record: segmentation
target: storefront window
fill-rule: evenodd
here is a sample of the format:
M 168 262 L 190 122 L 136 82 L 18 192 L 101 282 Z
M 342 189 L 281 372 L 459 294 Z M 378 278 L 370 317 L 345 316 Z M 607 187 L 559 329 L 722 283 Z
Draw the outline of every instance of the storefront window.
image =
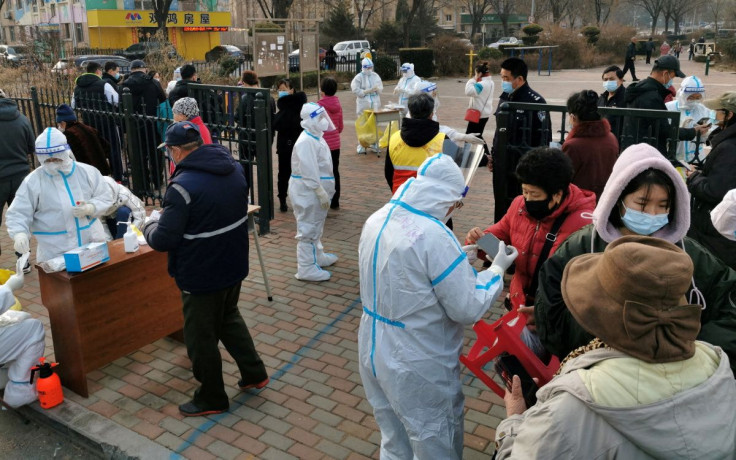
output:
M 75 23 L 76 39 L 77 43 L 85 41 L 84 40 L 84 33 L 83 24 L 81 23 L 77 23 L 76 25 Z

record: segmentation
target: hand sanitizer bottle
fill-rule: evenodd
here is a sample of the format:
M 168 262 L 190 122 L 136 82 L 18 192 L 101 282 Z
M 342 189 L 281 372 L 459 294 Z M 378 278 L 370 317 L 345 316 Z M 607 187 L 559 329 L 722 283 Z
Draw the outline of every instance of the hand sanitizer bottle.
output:
M 132 228 L 132 223 L 129 221 L 124 223 L 127 225 L 127 230 L 123 237 L 124 241 L 124 249 L 126 253 L 134 253 L 139 249 L 139 245 L 137 237 L 135 233 Z

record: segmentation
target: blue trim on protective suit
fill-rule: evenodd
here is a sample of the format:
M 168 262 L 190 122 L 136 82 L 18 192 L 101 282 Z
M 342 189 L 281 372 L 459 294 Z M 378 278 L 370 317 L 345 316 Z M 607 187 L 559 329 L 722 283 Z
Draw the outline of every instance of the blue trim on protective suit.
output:
M 333 180 L 335 179 L 334 176 L 320 176 L 319 179 L 322 180 Z M 301 179 L 304 177 L 302 176 L 292 174 L 291 177 L 297 179 Z
M 496 273 L 486 285 L 475 285 L 475 288 L 478 289 L 485 290 L 489 290 L 491 286 L 495 284 L 496 282 L 501 280 L 501 277 L 497 274 Z
M 426 172 L 428 168 L 434 161 L 442 156 L 442 153 L 438 153 L 432 158 L 428 161 L 419 173 L 419 175 L 425 175 Z
M 71 202 L 72 207 L 75 207 L 76 202 L 70 188 L 68 183 L 67 178 L 72 176 L 75 171 L 76 167 L 76 162 L 73 162 L 73 166 L 69 174 L 64 174 L 61 170 L 59 172 L 64 182 L 64 184 Z M 90 221 L 89 225 L 83 228 L 80 228 L 79 219 L 76 217 L 74 217 L 76 229 L 78 247 L 82 246 L 81 230 L 88 228 L 92 223 Z
M 305 130 L 304 129 L 305 134 L 306 134 L 310 137 L 318 141 L 319 141 L 320 138 L 309 132 Z
M 392 207 L 391 207 L 382 226 L 378 233 L 374 247 L 373 264 L 373 268 L 372 272 L 373 278 L 373 305 L 372 305 L 375 316 L 371 315 L 373 319 L 372 323 L 371 342 L 371 347 L 370 358 L 372 371 L 374 378 L 376 375 L 374 360 L 376 337 L 376 323 L 378 314 L 377 311 L 377 263 L 380 239 L 384 230 L 388 223 L 397 205 L 396 204 Z M 403 189 L 398 198 L 400 200 L 408 189 L 411 184 L 415 179 L 411 177 L 405 184 Z
M 369 310 L 366 306 L 363 306 L 363 311 L 368 315 L 377 320 L 392 326 L 398 327 L 403 329 L 406 326 L 402 322 L 389 319 L 374 312 Z
M 461 262 L 467 258 L 467 254 L 464 252 L 462 252 L 448 268 L 434 280 L 431 281 L 431 285 L 434 286 L 438 284 L 446 278 Z

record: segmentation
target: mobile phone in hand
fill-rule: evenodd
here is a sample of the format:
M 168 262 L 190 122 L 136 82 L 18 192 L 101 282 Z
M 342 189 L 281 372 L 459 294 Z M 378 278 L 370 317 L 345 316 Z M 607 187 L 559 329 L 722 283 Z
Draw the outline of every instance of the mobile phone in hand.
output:
M 514 374 L 520 377 L 522 388 L 522 392 L 527 408 L 532 406 L 537 402 L 536 393 L 539 388 L 515 355 L 503 354 L 496 359 L 495 368 L 497 373 L 502 377 L 506 384 L 506 388 L 510 393 L 512 390 L 512 380 Z
M 498 253 L 500 240 L 496 236 L 491 233 L 487 233 L 476 242 L 479 248 L 483 250 L 486 254 L 493 258 Z M 508 255 L 512 252 L 507 245 L 506 252 Z
M 692 172 L 695 171 L 695 168 L 690 164 L 686 162 L 679 160 L 677 160 L 680 165 L 687 169 L 687 170 Z

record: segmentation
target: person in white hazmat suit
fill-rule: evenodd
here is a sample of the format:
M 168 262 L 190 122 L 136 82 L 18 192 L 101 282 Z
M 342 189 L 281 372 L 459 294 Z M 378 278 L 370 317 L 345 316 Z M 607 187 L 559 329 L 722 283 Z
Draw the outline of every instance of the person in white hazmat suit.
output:
M 504 273 L 519 253 L 513 247 L 509 256 L 503 242 L 491 268 L 478 274 L 467 260 L 466 248 L 462 247 L 445 223 L 461 200 L 466 189 L 462 173 L 449 156 L 437 153 L 421 164 L 416 178 L 410 178 L 394 194 L 391 201 L 367 219 L 362 231 L 359 246 L 360 288 L 363 310 L 359 331 L 359 369 L 367 398 L 374 410 L 374 415 L 381 432 L 380 458 L 385 459 L 437 459 L 450 460 L 462 458 L 464 425 L 463 418 L 464 399 L 461 387 L 459 357 L 462 348 L 464 327 L 478 321 L 502 292 Z
M 484 143 L 484 141 L 479 135 L 479 133 L 462 133 L 446 125 L 441 125 L 440 123 L 439 132 L 445 134 L 447 138 L 456 143 L 464 142 L 471 144 L 479 145 Z M 438 122 L 437 112 L 440 102 L 437 93 L 437 84 L 427 80 L 422 80 L 416 85 L 414 94 L 420 94 L 425 93 L 430 95 L 434 102 L 434 107 L 431 119 Z M 406 117 L 411 117 L 410 112 Z
M 692 130 L 700 119 L 706 118 L 710 120 L 713 115 L 710 109 L 706 108 L 702 103 L 705 96 L 705 87 L 703 81 L 698 77 L 693 75 L 683 79 L 677 92 L 675 99 L 665 104 L 668 111 L 680 111 L 680 128 L 688 129 Z M 677 143 L 676 159 L 687 163 L 695 157 L 696 144 L 691 140 L 682 140 Z M 701 143 L 700 151 L 702 152 L 706 136 L 701 135 Z M 695 131 L 693 130 L 693 141 L 695 137 Z M 708 120 L 705 125 L 711 124 Z
M 128 227 L 121 223 L 130 221 L 136 227 L 140 229 L 141 225 L 146 218 L 146 211 L 143 202 L 126 187 L 118 183 L 111 176 L 103 176 L 104 180 L 110 189 L 113 197 L 113 205 L 106 210 L 103 217 L 106 222 L 103 228 L 109 240 L 122 238 Z
M 330 279 L 331 273 L 321 268 L 334 264 L 338 259 L 336 255 L 325 253 L 321 240 L 325 221 L 335 187 L 330 150 L 323 136 L 323 132 L 336 129 L 325 109 L 316 103 L 305 103 L 300 111 L 302 131 L 294 145 L 291 162 L 292 172 L 289 182 L 288 193 L 291 198 L 294 213 L 297 223 L 297 279 L 305 281 L 324 281 Z
M 414 72 L 414 63 L 403 63 L 400 68 L 402 76 L 401 77 L 393 91 L 394 94 L 399 94 L 399 105 L 403 106 L 402 111 L 405 115 L 408 111 L 408 99 L 416 90 L 416 85 L 421 81 L 420 77 L 416 76 Z
M 14 248 L 17 253 L 24 254 L 30 251 L 29 237 L 32 233 L 38 241 L 36 258 L 39 263 L 61 256 L 65 252 L 92 242 L 106 241 L 106 236 L 99 219 L 113 204 L 112 192 L 99 171 L 92 166 L 73 160 L 66 138 L 58 129 L 50 127 L 45 129 L 35 142 L 35 154 L 41 166 L 25 177 L 18 190 L 14 199 L 7 212 L 6 222 L 9 235 L 14 241 Z
M 43 325 L 38 319 L 28 318 L 15 322 L 0 321 L 0 362 L 3 366 L 0 370 L 0 387 L 5 389 L 3 399 L 10 407 L 18 407 L 31 403 L 37 399 L 36 383 L 30 384 L 31 368 L 37 363 L 44 352 L 45 346 L 45 333 Z M 19 258 L 16 267 L 16 274 L 12 275 L 5 284 L 0 286 L 0 314 L 0 318 L 4 318 L 4 314 L 16 303 L 12 292 L 22 287 L 24 282 L 23 266 L 27 260 L 27 256 Z M 27 313 L 13 312 L 17 315 L 27 315 Z
M 368 58 L 364 58 L 361 62 L 362 68 L 361 72 L 356 75 L 351 83 L 351 90 L 356 96 L 356 113 L 359 117 L 365 110 L 370 110 L 377 111 L 381 106 L 380 95 L 383 89 L 382 81 L 380 77 L 373 69 L 373 62 Z M 357 153 L 365 153 L 365 148 L 358 144 Z M 377 150 L 377 145 L 373 147 Z

